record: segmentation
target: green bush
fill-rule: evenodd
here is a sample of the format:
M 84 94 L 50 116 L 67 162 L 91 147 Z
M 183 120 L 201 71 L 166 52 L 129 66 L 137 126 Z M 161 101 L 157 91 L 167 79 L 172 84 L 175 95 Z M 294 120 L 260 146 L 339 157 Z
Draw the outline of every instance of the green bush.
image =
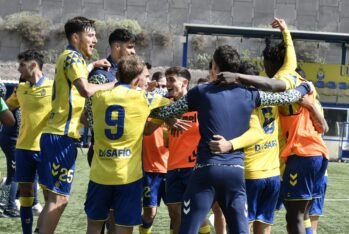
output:
M 189 59 L 189 67 L 193 69 L 197 69 L 208 70 L 209 64 L 209 63 L 212 59 L 212 55 L 207 53 L 200 53 L 196 55 L 193 58 Z
M 203 50 L 205 42 L 204 37 L 200 35 L 196 35 L 192 37 L 190 41 L 190 47 L 191 47 L 193 51 L 197 52 L 201 52 Z
M 164 47 L 166 47 L 170 45 L 172 41 L 172 38 L 170 32 L 160 31 L 154 31 L 152 34 L 152 39 L 153 37 L 154 44 Z
M 3 29 L 20 34 L 27 42 L 32 44 L 35 47 L 44 47 L 45 41 L 48 37 L 50 30 L 50 22 L 39 15 L 29 12 L 20 12 L 12 14 L 6 17 L 4 22 Z
M 136 46 L 140 46 L 138 47 L 144 48 L 148 47 L 151 43 L 151 35 L 149 35 L 149 33 L 145 31 L 143 31 L 141 32 L 136 35 Z
M 119 20 L 114 20 L 110 19 L 105 21 L 100 20 L 96 20 L 96 22 L 95 22 L 97 34 L 101 35 L 105 34 L 105 33 L 109 35 L 109 33 L 110 33 L 116 29 L 121 28 L 126 29 L 130 31 L 136 35 L 140 33 L 141 33 L 142 29 L 138 22 L 139 21 L 129 19 Z

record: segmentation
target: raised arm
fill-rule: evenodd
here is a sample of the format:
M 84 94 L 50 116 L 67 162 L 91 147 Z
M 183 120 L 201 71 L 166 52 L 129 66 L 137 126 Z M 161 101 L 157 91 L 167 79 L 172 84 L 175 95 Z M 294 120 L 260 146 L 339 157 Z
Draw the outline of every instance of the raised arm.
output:
M 289 70 L 294 71 L 297 67 L 297 60 L 294 46 L 292 38 L 290 33 L 287 27 L 285 20 L 281 19 L 275 18 L 271 24 L 273 28 L 279 28 L 282 34 L 284 43 L 285 43 L 286 47 L 286 52 L 283 65 L 282 66 L 279 70 L 286 71 L 284 70 Z

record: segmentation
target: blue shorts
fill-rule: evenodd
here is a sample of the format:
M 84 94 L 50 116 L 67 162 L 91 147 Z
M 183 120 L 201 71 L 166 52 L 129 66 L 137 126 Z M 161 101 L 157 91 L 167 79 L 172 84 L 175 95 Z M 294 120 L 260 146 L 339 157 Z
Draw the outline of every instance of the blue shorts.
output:
M 160 206 L 161 199 L 166 203 L 165 185 L 166 181 L 166 174 L 164 173 L 159 173 L 145 172 L 143 179 L 143 188 L 144 186 L 143 195 L 143 207 L 155 207 Z
M 324 175 L 328 164 L 328 160 L 322 156 L 303 157 L 299 156 L 289 156 L 286 164 L 285 171 L 283 175 L 283 191 L 285 200 L 311 200 L 321 195 L 321 188 Z
M 241 159 L 241 165 L 207 166 L 195 169 L 190 180 L 183 198 L 181 219 L 180 234 L 197 233 L 199 230 L 202 223 L 215 201 L 217 201 L 220 206 L 225 217 L 231 234 L 248 234 L 247 205 L 244 174 L 243 162 Z
M 327 187 L 328 177 L 329 176 L 324 176 L 323 182 L 321 190 L 321 196 L 317 198 L 315 198 L 309 211 L 309 215 L 312 216 L 322 216 L 323 214 L 324 201 Z
M 71 186 L 73 181 L 75 170 L 75 163 L 77 155 L 77 151 L 74 140 L 68 136 L 62 135 L 46 134 L 42 134 L 40 142 L 41 148 L 41 161 L 39 173 L 39 183 L 45 187 L 45 189 L 58 194 L 67 196 L 70 195 Z
M 247 205 L 248 203 L 248 218 L 249 222 L 259 221 L 263 223 L 272 224 L 274 223 L 274 213 L 279 195 L 280 185 L 280 176 L 271 177 L 262 179 L 246 179 Z
M 16 149 L 15 152 L 16 167 L 15 174 L 16 181 L 20 183 L 33 183 L 34 181 L 39 168 L 40 162 L 40 152 L 38 151 L 33 151 L 20 149 Z
M 167 172 L 166 181 L 166 202 L 167 204 L 176 203 L 181 203 L 183 200 L 183 195 L 186 189 L 189 182 L 191 176 L 193 172 L 193 168 L 181 168 L 179 169 L 170 170 Z
M 121 185 L 104 185 L 95 183 L 92 181 L 89 182 L 85 205 L 85 211 L 89 219 L 99 221 L 103 221 L 107 219 L 111 208 L 114 210 L 115 221 L 117 225 L 129 226 L 133 226 L 138 225 L 142 223 L 141 213 L 142 207 L 141 209 L 142 190 L 143 186 L 142 183 L 142 179 L 137 181 L 129 184 Z

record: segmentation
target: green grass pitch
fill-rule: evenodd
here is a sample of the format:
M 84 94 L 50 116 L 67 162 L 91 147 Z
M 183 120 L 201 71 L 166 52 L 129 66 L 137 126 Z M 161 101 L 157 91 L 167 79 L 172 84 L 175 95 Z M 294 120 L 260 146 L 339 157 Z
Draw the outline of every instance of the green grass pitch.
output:
M 329 178 L 329 182 L 325 204 L 325 216 L 320 218 L 318 233 L 321 234 L 329 233 L 344 234 L 349 232 L 349 164 L 343 163 L 330 163 L 328 168 Z M 83 208 L 89 175 L 89 169 L 86 158 L 86 151 L 81 152 L 79 149 L 79 154 L 77 160 L 77 168 L 73 184 L 72 194 L 68 205 L 59 223 L 56 234 L 65 234 L 69 233 L 80 234 L 86 233 L 86 217 Z M 165 234 L 169 233 L 169 219 L 166 207 L 162 204 L 160 208 L 154 224 L 154 234 Z M 0 218 L 0 233 L 5 233 L 14 234 L 21 233 L 20 218 Z M 276 218 L 272 233 L 279 234 L 286 233 L 284 215 L 284 211 L 276 212 Z M 0 178 L 5 176 L 6 166 L 4 155 L 0 152 Z M 43 203 L 42 195 L 40 195 L 40 201 Z M 139 233 L 136 227 L 134 233 Z

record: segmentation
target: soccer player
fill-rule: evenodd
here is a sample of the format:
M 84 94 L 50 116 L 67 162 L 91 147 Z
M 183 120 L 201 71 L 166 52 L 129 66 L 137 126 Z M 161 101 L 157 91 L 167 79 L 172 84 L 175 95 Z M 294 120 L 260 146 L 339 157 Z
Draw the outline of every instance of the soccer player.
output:
M 196 162 L 197 148 L 200 138 L 200 134 L 198 126 L 197 112 L 187 112 L 180 117 L 182 119 L 191 121 L 189 129 L 178 134 L 169 134 L 169 155 L 166 180 L 166 201 L 169 211 L 169 213 L 174 234 L 178 234 L 181 221 L 181 208 L 187 204 L 183 202 L 183 195 L 186 189 L 194 167 Z M 172 67 L 166 70 L 165 74 L 167 82 L 168 95 L 176 101 L 186 95 L 188 91 L 191 75 L 187 69 L 179 67 Z M 210 233 L 210 227 L 206 219 L 198 233 Z
M 167 128 L 162 125 L 154 131 L 148 130 L 147 126 L 152 123 L 147 122 L 144 133 L 145 135 L 143 139 L 143 166 L 144 172 L 143 185 L 144 189 L 143 194 L 143 205 L 142 224 L 140 227 L 140 234 L 152 233 L 152 225 L 157 213 L 157 207 L 160 205 L 161 199 L 166 203 L 166 193 L 165 188 L 167 168 L 167 164 L 169 153 L 166 142 L 168 142 L 167 135 Z M 163 72 L 155 72 L 152 77 L 152 80 L 157 82 L 157 88 L 162 89 L 166 89 L 166 78 Z
M 20 116 L 15 114 L 20 111 L 15 109 L 12 113 L 17 123 L 13 126 L 9 126 L 0 124 L 0 146 L 5 155 L 6 159 L 7 172 L 5 184 L 1 187 L 0 192 L 0 217 L 7 217 L 5 216 L 14 217 L 19 217 L 19 211 L 16 206 L 15 202 L 17 189 L 17 184 L 15 181 L 15 147 L 19 129 L 18 119 Z M 0 80 L 0 97 L 5 99 L 7 90 L 5 84 Z
M 135 35 L 129 31 L 125 29 L 115 29 L 109 36 L 108 42 L 110 47 L 111 53 L 107 58 L 111 66 L 108 70 L 98 67 L 94 68 L 89 74 L 88 78 L 88 82 L 94 84 L 103 84 L 116 81 L 116 77 L 118 69 L 117 65 L 117 61 L 123 56 L 135 55 Z M 86 109 L 92 106 L 89 104 L 85 104 L 86 111 L 88 123 L 88 126 L 91 130 L 91 143 L 87 155 L 89 165 L 91 165 L 93 154 L 94 141 L 93 124 L 93 120 L 92 116 L 87 113 L 92 113 L 92 111 Z M 109 223 L 115 223 L 111 211 Z M 87 103 L 91 103 L 91 97 L 86 100 Z M 109 231 L 113 232 L 113 226 L 110 226 Z M 104 227 L 102 231 L 104 231 Z
M 220 135 L 225 139 L 233 139 L 245 132 L 249 127 L 249 121 L 252 111 L 255 107 L 276 104 L 283 104 L 297 101 L 310 90 L 308 84 L 303 84 L 295 90 L 290 90 L 281 94 L 264 92 L 239 86 L 220 87 L 212 83 L 199 85 L 188 91 L 186 96 L 167 107 L 162 108 L 152 114 L 165 120 L 167 116 L 174 116 L 189 111 L 198 111 L 199 128 L 201 136 L 197 156 L 197 163 L 184 195 L 180 233 L 198 233 L 201 224 L 215 200 L 219 203 L 227 221 L 230 233 L 248 233 L 246 196 L 244 182 L 244 159 L 243 151 L 231 149 L 229 153 L 223 154 L 211 152 L 209 148 L 208 143 L 214 135 Z M 240 57 L 236 50 L 229 46 L 219 46 L 213 56 L 213 65 L 214 75 L 213 80 L 217 79 L 216 74 L 225 71 L 238 71 L 240 64 Z
M 32 229 L 33 215 L 32 208 L 34 200 L 34 182 L 39 168 L 40 160 L 40 139 L 43 129 L 46 125 L 51 109 L 51 105 L 53 81 L 45 77 L 42 72 L 43 62 L 44 56 L 35 50 L 26 50 L 17 56 L 19 64 L 18 70 L 22 77 L 26 82 L 20 82 L 15 92 L 7 99 L 7 103 L 11 109 L 21 108 L 21 124 L 16 145 L 15 156 L 16 165 L 15 176 L 19 185 L 20 197 L 20 214 L 23 233 L 32 233 Z
M 74 141 L 80 138 L 78 127 L 80 119 L 85 103 L 85 98 L 93 95 L 96 91 L 109 89 L 114 86 L 114 82 L 100 85 L 87 83 L 88 71 L 96 67 L 110 66 L 110 64 L 106 59 L 98 60 L 87 66 L 85 57 L 90 57 L 97 42 L 94 21 L 83 17 L 76 17 L 68 20 L 64 27 L 65 33 L 69 43 L 68 47 L 61 53 L 57 61 L 52 100 L 52 109 L 50 117 L 41 137 L 41 160 L 39 178 L 40 182 L 45 188 L 47 195 L 47 201 L 41 215 L 42 221 L 39 228 L 39 233 L 53 233 L 64 210 L 68 202 L 75 169 L 75 163 L 77 152 Z
M 299 104 L 288 105 L 279 109 L 282 135 L 286 142 L 281 153 L 281 158 L 286 164 L 285 171 L 283 175 L 282 191 L 284 194 L 286 212 L 287 230 L 291 233 L 303 233 L 306 227 L 304 226 L 303 219 L 307 223 L 309 209 L 312 199 L 320 195 L 320 187 L 328 162 L 328 150 L 320 134 L 328 130 L 327 124 L 321 113 L 321 106 L 317 98 L 316 92 L 312 96 L 314 103 L 311 107 L 302 108 Z M 224 76 L 237 80 L 241 83 L 255 86 L 255 87 L 274 90 L 284 90 L 292 88 L 304 81 L 295 70 L 297 66 L 296 57 L 292 40 L 290 33 L 284 20 L 280 19 L 276 19 L 272 22 L 272 26 L 278 28 L 282 31 L 284 42 L 272 48 L 269 43 L 263 52 L 264 58 L 264 62 L 267 75 L 276 79 L 263 79 L 253 76 L 238 74 L 224 74 Z
M 248 209 L 249 231 L 253 225 L 253 233 L 257 234 L 264 233 L 271 233 L 271 226 L 274 220 L 274 213 L 280 188 L 279 152 L 278 132 L 279 120 L 278 110 L 276 106 L 264 106 L 253 110 L 250 123 L 250 129 L 241 136 L 230 141 L 234 149 L 239 149 L 244 148 L 245 158 L 245 177 Z M 258 75 L 258 70 L 252 63 L 246 62 L 241 62 L 240 67 L 240 73 L 254 75 Z M 212 140 L 209 145 L 211 150 L 215 152 L 227 153 L 218 146 L 223 143 L 219 140 L 221 136 L 216 136 L 217 140 Z
M 317 234 L 317 230 L 319 218 L 323 215 L 324 202 L 325 198 L 326 191 L 327 187 L 328 179 L 327 171 L 326 171 L 321 188 L 321 196 L 314 199 L 309 211 L 309 213 L 311 224 L 312 230 L 312 234 Z M 310 233 L 309 231 L 307 234 Z
M 110 69 L 108 70 L 98 67 L 95 68 L 89 73 L 88 80 L 89 83 L 98 84 L 104 84 L 110 82 L 115 82 L 118 69 L 117 64 L 118 60 L 123 56 L 135 55 L 135 35 L 129 31 L 125 29 L 116 29 L 109 35 L 109 39 L 108 41 L 110 46 L 111 52 L 107 59 L 111 65 Z M 88 152 L 88 160 L 90 166 L 93 155 L 93 148 L 94 142 L 93 131 L 92 131 L 91 142 Z M 87 115 L 87 118 L 89 123 L 89 127 L 91 130 L 93 129 L 93 121 L 92 116 Z M 91 102 L 91 98 L 87 98 L 87 102 Z M 86 113 L 91 113 L 91 111 L 86 111 Z M 87 107 L 92 105 L 86 105 Z
M 88 227 L 87 234 L 99 233 L 110 209 L 114 210 L 117 233 L 132 233 L 133 227 L 142 223 L 141 212 L 141 201 L 143 188 L 142 183 L 143 178 L 141 153 L 142 149 L 143 131 L 145 123 L 151 110 L 169 104 L 169 100 L 159 95 L 141 90 L 137 90 L 137 85 L 146 81 L 146 74 L 147 70 L 143 61 L 137 56 L 127 56 L 122 58 L 118 62 L 118 82 L 115 88 L 111 90 L 96 93 L 92 99 L 92 107 L 94 123 L 95 143 L 94 155 L 91 166 L 90 179 L 85 205 L 85 209 L 88 219 Z
M 305 220 L 304 222 L 306 234 L 316 234 L 317 232 L 317 228 L 319 219 L 323 214 L 324 201 L 325 197 L 328 179 L 327 170 L 326 170 L 325 174 L 322 180 L 319 184 L 318 186 L 319 186 L 320 195 L 312 200 L 309 210 L 309 220 L 307 216 L 305 216 Z M 308 96 L 303 97 L 302 102 L 301 100 L 301 105 L 307 108 L 308 109 L 317 108 L 316 103 L 312 97 L 308 95 Z M 296 69 L 297 73 L 301 74 L 299 70 Z M 321 110 L 322 118 L 323 116 L 323 111 Z M 305 77 L 304 72 L 303 73 L 302 77 Z

